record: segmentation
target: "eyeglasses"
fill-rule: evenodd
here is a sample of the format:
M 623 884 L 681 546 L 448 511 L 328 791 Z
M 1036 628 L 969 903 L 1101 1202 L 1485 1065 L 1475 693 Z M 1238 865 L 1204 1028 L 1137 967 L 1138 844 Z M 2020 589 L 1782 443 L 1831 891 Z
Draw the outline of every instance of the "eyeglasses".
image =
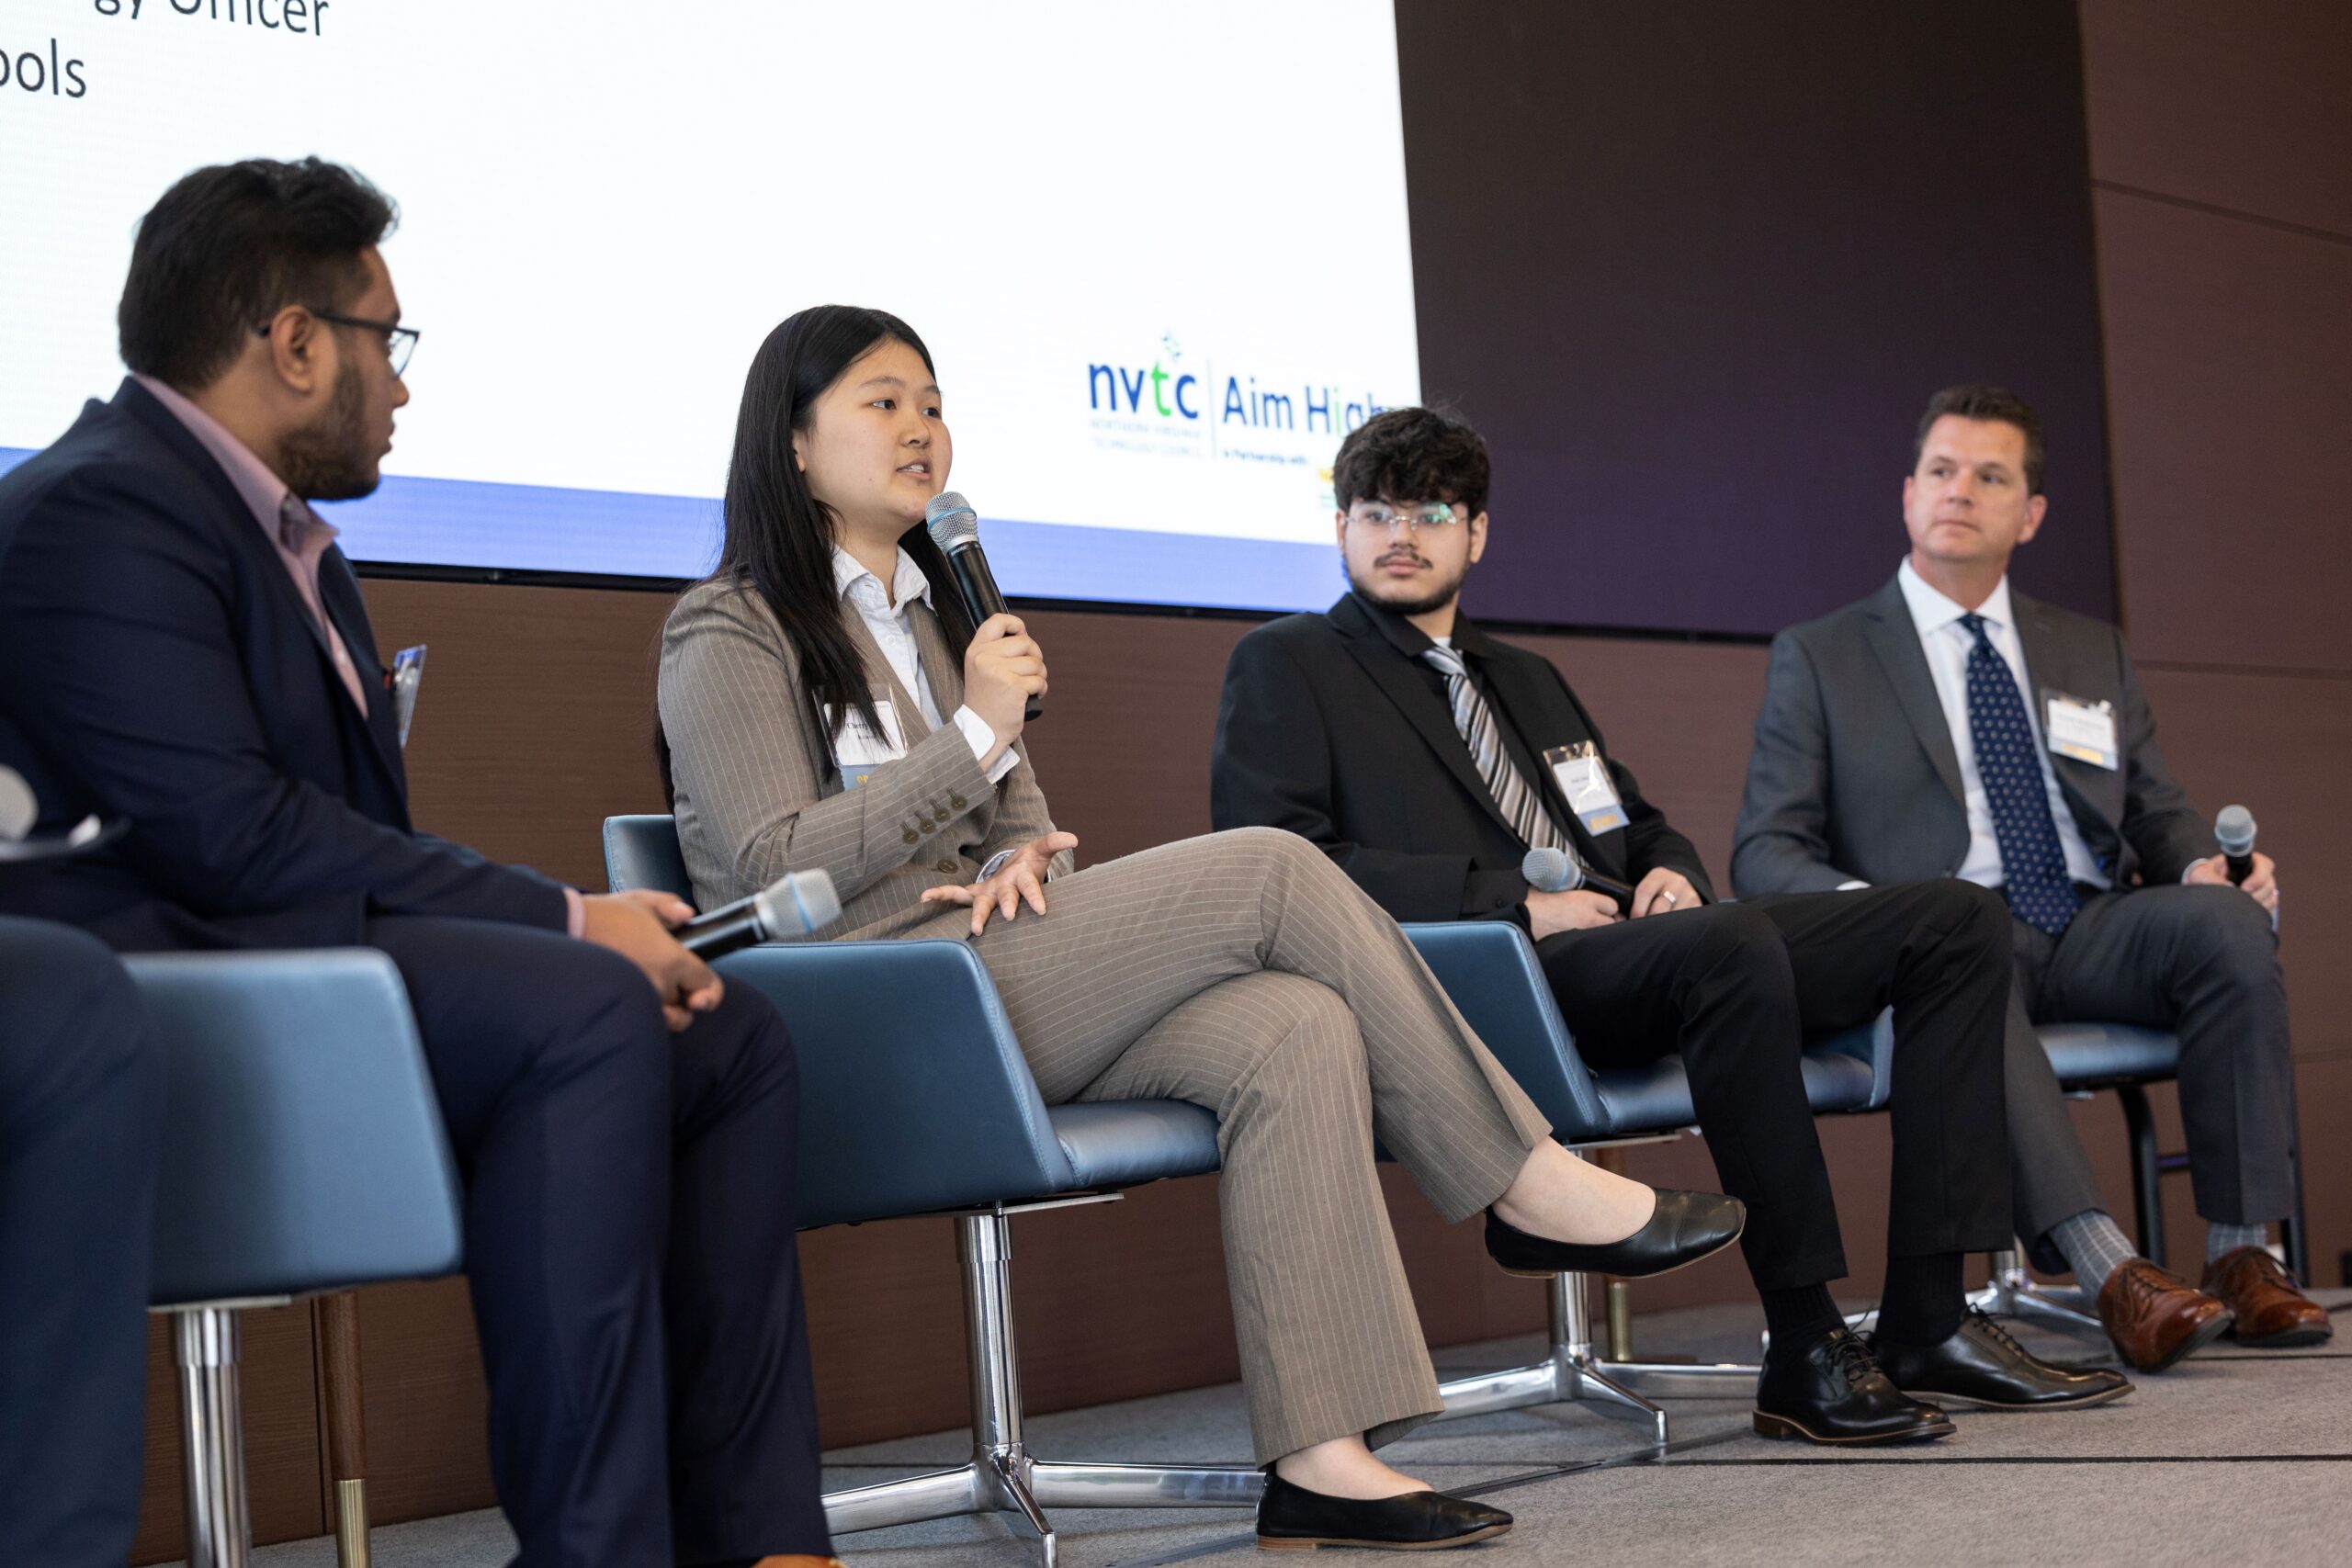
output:
M 1400 524 L 1409 534 L 1436 533 L 1458 525 L 1461 520 L 1454 506 L 1443 503 L 1433 503 L 1409 508 L 1399 508 L 1369 502 L 1350 512 L 1350 521 L 1376 532 L 1388 532 L 1393 536 Z
M 311 307 L 310 313 L 321 320 L 345 326 L 371 329 L 384 335 L 388 362 L 396 379 L 402 377 L 421 334 L 421 331 L 391 321 L 356 317 Z M 267 336 L 271 324 L 264 323 L 256 329 L 256 335 Z

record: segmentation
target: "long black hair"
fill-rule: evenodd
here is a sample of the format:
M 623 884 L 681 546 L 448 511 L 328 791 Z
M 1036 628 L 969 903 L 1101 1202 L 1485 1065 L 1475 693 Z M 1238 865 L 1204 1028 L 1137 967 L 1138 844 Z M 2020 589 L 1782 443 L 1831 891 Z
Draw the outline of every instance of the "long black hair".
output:
M 724 531 L 721 555 L 710 579 L 749 586 L 770 606 L 798 659 L 804 691 L 821 728 L 830 708 L 835 735 L 854 710 L 878 730 L 878 716 L 861 660 L 845 625 L 831 565 L 836 517 L 831 507 L 812 493 L 792 451 L 792 436 L 808 430 L 816 401 L 858 359 L 887 340 L 906 344 L 936 375 L 926 345 L 905 321 L 881 310 L 826 304 L 797 312 L 771 331 L 747 373 L 724 497 Z M 933 602 L 956 658 L 960 659 L 973 634 L 944 557 L 920 524 L 899 540 L 933 585 Z M 671 783 L 666 738 L 656 734 L 666 790 Z

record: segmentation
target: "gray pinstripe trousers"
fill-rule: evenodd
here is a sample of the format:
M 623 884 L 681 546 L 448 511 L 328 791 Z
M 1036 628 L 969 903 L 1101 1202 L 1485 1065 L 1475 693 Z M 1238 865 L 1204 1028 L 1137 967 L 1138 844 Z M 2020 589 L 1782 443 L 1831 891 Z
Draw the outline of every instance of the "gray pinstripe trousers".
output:
M 1480 1212 L 1505 1190 L 1550 1128 L 1457 1012 L 1396 924 L 1310 843 L 1285 831 L 1251 828 L 1172 843 L 1057 879 L 1046 888 L 1047 914 L 992 920 L 974 947 L 990 972 L 1046 1100 L 1175 1098 L 1205 1106 L 1219 1117 L 1222 1233 L 1255 1450 L 1260 1463 L 1319 1441 L 1361 1433 L 1377 1446 L 1439 1413 L 1438 1390 L 1389 1225 L 1372 1156 L 1375 1134 L 1453 1223 Z

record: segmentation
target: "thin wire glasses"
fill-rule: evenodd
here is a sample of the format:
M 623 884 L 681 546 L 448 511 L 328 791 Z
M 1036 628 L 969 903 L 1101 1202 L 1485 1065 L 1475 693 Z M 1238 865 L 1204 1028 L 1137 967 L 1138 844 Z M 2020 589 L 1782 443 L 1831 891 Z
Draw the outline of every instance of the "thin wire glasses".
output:
M 1462 522 L 1455 506 L 1434 502 L 1412 506 L 1392 506 L 1378 502 L 1361 502 L 1349 513 L 1350 521 L 1376 532 L 1386 532 L 1393 537 L 1400 525 L 1411 535 L 1439 533 Z

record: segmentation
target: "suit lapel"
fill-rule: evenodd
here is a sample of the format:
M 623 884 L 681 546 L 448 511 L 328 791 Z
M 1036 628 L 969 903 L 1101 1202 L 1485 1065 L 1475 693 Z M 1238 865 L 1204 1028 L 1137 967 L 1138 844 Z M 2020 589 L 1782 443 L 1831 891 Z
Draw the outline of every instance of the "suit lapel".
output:
M 2010 592 L 2011 606 L 2026 668 L 2024 671 L 2031 712 L 2037 725 L 2046 720 L 2043 694 L 2051 689 L 2090 699 L 2099 695 L 2076 680 L 2064 643 L 2041 604 L 2018 593 L 2013 587 Z M 2107 813 L 2097 805 L 2087 788 L 2078 787 L 2078 780 L 2098 780 L 2106 771 L 2055 752 L 2049 752 L 2052 771 L 2080 830 L 2087 837 L 2094 825 L 2105 824 L 2112 830 Z
M 1605 851 L 1568 805 L 1541 754 L 1549 746 L 1571 745 L 1593 739 L 1573 716 L 1557 712 L 1556 688 L 1532 666 L 1497 654 L 1495 644 L 1465 618 L 1457 618 L 1454 645 L 1477 660 L 1477 671 L 1487 683 L 1491 705 L 1498 710 L 1498 718 L 1516 729 L 1534 754 L 1531 759 L 1533 772 L 1528 782 L 1535 788 L 1553 819 L 1568 833 L 1587 864 L 1606 873 L 1622 867 L 1622 856 Z
M 321 606 L 333 618 L 360 676 L 368 705 L 365 714 L 353 711 L 324 629 L 303 598 L 277 547 L 219 462 L 181 421 L 135 380 L 126 379 L 116 400 L 170 448 L 215 502 L 215 518 L 233 547 L 244 553 L 266 585 L 264 593 L 308 636 L 315 650 L 327 697 L 342 719 L 356 720 L 368 736 L 368 747 L 398 801 L 405 802 L 404 774 L 399 760 L 396 731 L 390 725 L 390 704 L 376 699 L 382 682 L 355 579 L 341 551 L 331 548 L 321 561 Z
M 1351 597 L 1341 600 L 1329 613 L 1331 620 L 1348 633 L 1348 650 L 1442 763 L 1487 814 L 1514 836 L 1517 828 L 1504 818 L 1483 778 L 1479 775 L 1453 720 L 1451 710 L 1421 671 L 1417 657 L 1392 643 L 1387 632 Z
M 1892 581 L 1866 604 L 1867 637 L 1919 743 L 1953 800 L 1964 806 L 1965 795 L 1951 732 L 1918 635 L 1898 581 Z

